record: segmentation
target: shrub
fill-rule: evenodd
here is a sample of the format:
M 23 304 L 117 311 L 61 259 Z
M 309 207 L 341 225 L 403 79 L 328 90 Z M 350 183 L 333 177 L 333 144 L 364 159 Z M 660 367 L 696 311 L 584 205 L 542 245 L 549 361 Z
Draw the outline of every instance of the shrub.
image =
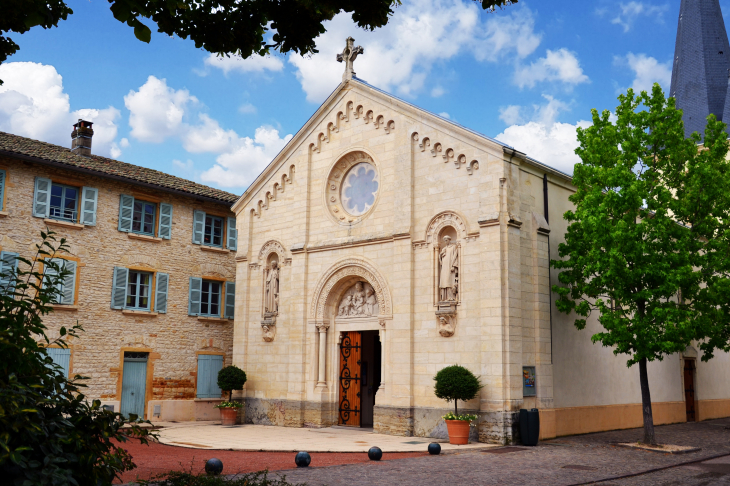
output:
M 229 402 L 232 398 L 232 390 L 241 390 L 246 382 L 247 378 L 246 373 L 235 365 L 230 365 L 232 366 L 225 367 L 220 370 L 218 374 L 217 385 L 221 390 L 229 392 Z
M 454 365 L 441 369 L 434 378 L 436 383 L 434 389 L 435 394 L 438 398 L 445 399 L 447 403 L 453 400 L 455 404 L 455 415 L 458 416 L 457 400 L 467 401 L 475 398 L 482 387 L 477 377 L 470 370 L 458 365 Z
M 268 471 L 262 471 L 244 474 L 238 474 L 232 477 L 200 475 L 196 475 L 191 472 L 172 471 L 154 477 L 149 480 L 138 480 L 137 483 L 146 486 L 307 486 L 304 484 L 294 484 L 287 482 L 285 476 L 278 478 L 268 478 Z
M 83 329 L 78 323 L 70 329 L 60 327 L 58 339 L 49 340 L 43 318 L 53 310 L 49 305 L 59 297 L 58 285 L 69 273 L 52 262 L 43 262 L 54 271 L 43 275 L 36 266 L 40 260 L 54 257 L 57 251 L 66 250 L 64 238 L 55 248 L 54 232 L 41 233 L 43 243 L 36 245 L 37 253 L 33 261 L 18 257 L 18 270 L 10 270 L 0 277 L 0 356 L 0 482 L 17 486 L 74 484 L 80 486 L 93 486 L 110 484 L 124 472 L 136 467 L 128 453 L 116 444 L 138 437 L 145 444 L 151 434 L 136 423 L 131 424 L 120 414 L 102 409 L 100 401 L 96 400 L 89 404 L 82 392 L 84 377 L 76 376 L 70 381 L 47 353 L 46 347 L 51 345 L 67 347 L 66 339 L 78 336 Z

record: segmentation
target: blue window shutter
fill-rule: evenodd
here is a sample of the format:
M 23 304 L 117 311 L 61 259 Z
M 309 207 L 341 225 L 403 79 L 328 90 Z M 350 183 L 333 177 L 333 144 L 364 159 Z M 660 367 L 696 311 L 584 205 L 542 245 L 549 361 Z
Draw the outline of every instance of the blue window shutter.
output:
M 202 211 L 196 210 L 194 212 L 194 218 L 193 235 L 192 242 L 195 244 L 203 244 L 203 236 L 205 228 L 205 223 L 206 213 Z
M 158 237 L 165 239 L 171 239 L 173 205 L 165 203 L 160 203 L 160 215 L 158 231 Z
M 4 194 L 6 178 L 6 171 L 4 170 L 0 170 L 0 210 L 4 210 Z
M 52 359 L 54 364 L 60 366 L 63 370 L 64 376 L 68 378 L 69 374 L 70 360 L 70 350 L 66 348 L 46 348 L 47 353 Z
M 114 267 L 111 307 L 113 309 L 123 309 L 125 305 L 128 277 L 128 269 L 123 267 Z
M 48 265 L 49 262 L 53 262 L 57 265 L 62 265 L 62 260 L 58 259 L 48 259 L 44 260 L 43 273 L 44 277 L 43 286 L 45 287 L 49 287 L 53 286 L 55 279 L 58 273 L 55 269 Z M 54 302 L 58 300 L 59 296 L 57 294 L 54 299 Z
M 197 390 L 196 394 L 197 398 L 212 398 L 209 393 L 209 385 L 212 361 L 211 359 L 212 355 L 202 355 L 198 355 L 197 384 Z
M 227 220 L 227 248 L 232 251 L 237 251 L 237 239 L 236 218 L 229 217 Z
M 166 313 L 167 308 L 168 294 L 169 275 L 165 273 L 157 273 L 156 276 L 155 312 L 162 313 Z
M 202 279 L 200 278 L 190 277 L 189 300 L 189 315 L 196 316 L 200 314 L 201 301 L 202 285 Z
M 221 398 L 221 389 L 217 386 L 218 374 L 222 368 L 223 362 L 223 356 L 217 355 L 210 355 L 211 359 L 210 373 L 209 386 L 208 393 L 211 398 Z
M 63 280 L 63 287 L 60 304 L 74 305 L 75 301 L 75 292 L 76 280 L 77 262 L 70 260 L 61 260 L 62 268 L 68 273 Z
M 118 227 L 119 231 L 130 232 L 132 228 L 133 215 L 134 203 L 134 198 L 135 197 L 123 194 L 120 197 L 119 222 Z
M 0 294 L 7 295 L 12 294 L 15 289 L 15 280 L 17 271 L 18 259 L 18 253 L 2 251 L 4 252 L 0 252 Z
M 234 319 L 235 305 L 235 282 L 225 282 L 225 304 L 224 317 L 230 319 Z
M 97 203 L 98 195 L 98 189 L 90 187 L 82 187 L 82 196 L 80 210 L 80 223 L 91 226 L 95 226 L 96 224 Z
M 33 217 L 47 218 L 50 212 L 50 205 L 52 181 L 46 178 L 36 177 L 35 180 L 35 188 L 33 204 Z

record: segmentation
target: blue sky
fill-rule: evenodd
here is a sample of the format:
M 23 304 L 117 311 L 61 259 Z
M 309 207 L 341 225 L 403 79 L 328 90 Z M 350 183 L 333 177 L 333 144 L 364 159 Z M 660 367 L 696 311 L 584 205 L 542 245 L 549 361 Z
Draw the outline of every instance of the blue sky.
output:
M 149 45 L 135 39 L 132 29 L 113 19 L 105 0 L 69 0 L 75 13 L 56 28 L 11 36 L 22 49 L 0 67 L 0 130 L 70 147 L 71 124 L 79 117 L 95 120 L 94 152 L 201 182 L 240 194 L 340 82 L 343 66 L 334 60 L 349 34 L 366 50 L 355 62 L 357 76 L 408 101 L 492 137 L 496 137 L 542 161 L 570 173 L 575 162 L 575 127 L 590 119 L 590 108 L 614 109 L 618 93 L 629 87 L 645 89 L 658 82 L 668 89 L 680 1 L 553 0 L 525 1 L 495 13 L 482 12 L 472 0 L 404 0 L 386 27 L 370 33 L 356 28 L 349 17 L 342 14 L 326 25 L 328 32 L 317 40 L 320 53 L 305 59 L 295 55 L 251 59 L 216 59 L 187 41 L 155 33 Z M 720 0 L 723 11 L 730 14 L 730 0 Z

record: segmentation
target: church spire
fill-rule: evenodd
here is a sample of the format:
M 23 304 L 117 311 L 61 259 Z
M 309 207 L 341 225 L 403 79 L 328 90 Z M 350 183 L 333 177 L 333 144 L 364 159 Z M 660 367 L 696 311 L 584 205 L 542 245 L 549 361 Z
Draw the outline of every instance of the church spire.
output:
M 730 121 L 730 106 L 725 107 L 728 90 L 728 77 L 730 65 L 730 47 L 720 6 L 719 0 L 681 0 L 671 84 L 670 95 L 676 98 L 676 106 L 683 111 L 685 134 L 688 138 L 695 130 L 703 136 L 707 117 L 712 112 L 720 120 Z M 723 113 L 729 113 L 726 118 Z

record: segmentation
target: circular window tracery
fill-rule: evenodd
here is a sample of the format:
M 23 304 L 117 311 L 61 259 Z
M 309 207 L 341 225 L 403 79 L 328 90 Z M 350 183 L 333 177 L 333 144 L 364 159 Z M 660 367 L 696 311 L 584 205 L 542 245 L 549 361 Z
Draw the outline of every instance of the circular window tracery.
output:
M 333 217 L 341 224 L 354 224 L 367 217 L 376 203 L 380 187 L 379 172 L 372 158 L 364 152 L 358 151 L 343 156 L 331 169 L 326 186 L 325 201 Z

